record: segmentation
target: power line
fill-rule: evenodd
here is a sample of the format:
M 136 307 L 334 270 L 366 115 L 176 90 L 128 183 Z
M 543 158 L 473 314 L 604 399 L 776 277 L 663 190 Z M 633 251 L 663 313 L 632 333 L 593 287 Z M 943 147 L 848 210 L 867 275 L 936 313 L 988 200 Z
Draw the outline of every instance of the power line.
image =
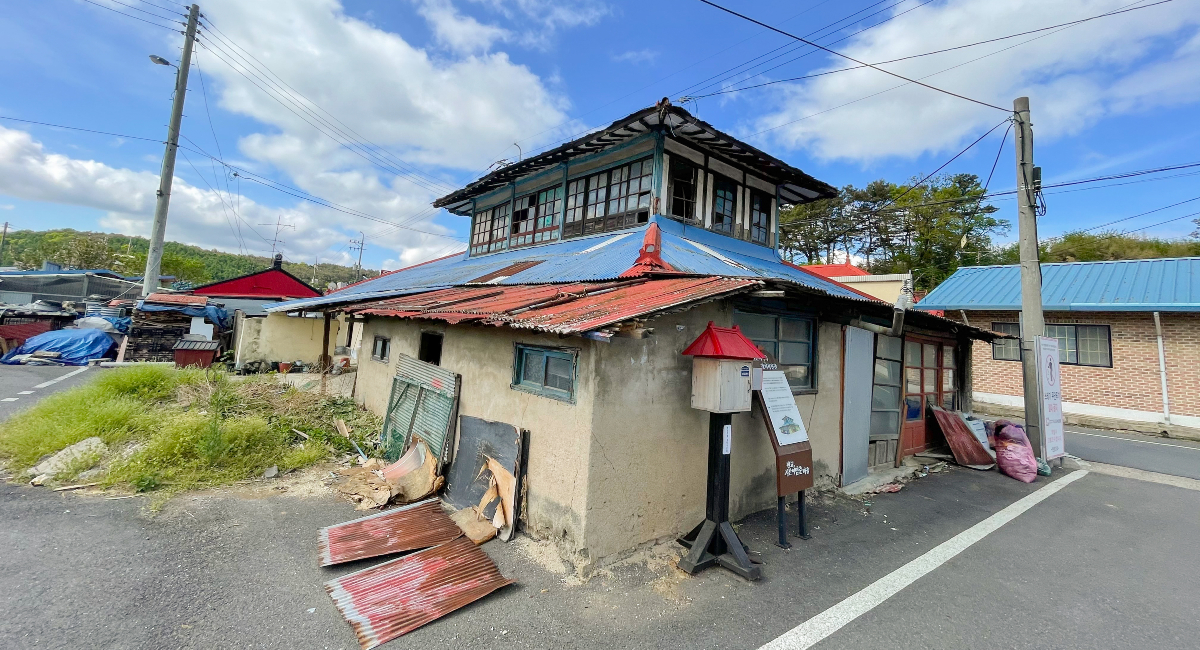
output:
M 1125 235 L 1147 229 L 1156 227 L 1198 215 L 1200 215 L 1200 211 L 1198 211 L 1164 221 L 1139 228 L 1125 231 L 1120 234 Z
M 207 98 L 206 86 L 201 67 L 197 57 L 192 60 L 196 66 L 201 85 L 206 116 L 213 138 L 219 156 L 223 158 L 223 152 L 216 134 Z M 232 197 L 229 187 L 227 172 L 221 175 L 225 181 L 225 185 L 226 197 L 230 199 L 230 203 L 232 203 Z M 217 189 L 218 195 L 220 191 L 220 182 L 217 178 L 215 163 L 210 157 L 210 165 L 212 168 Z M 245 244 L 244 240 L 241 235 L 239 226 L 238 231 L 235 235 L 239 242 L 239 246 L 244 248 Z M 225 201 L 222 199 L 222 207 L 225 208 Z
M 241 59 L 236 68 L 230 61 L 217 56 L 245 77 L 239 67 L 248 71 L 294 106 L 340 136 L 336 137 L 311 122 L 309 124 L 356 154 L 390 172 L 431 191 L 440 192 L 454 188 L 450 184 L 425 173 L 395 156 L 381 146 L 366 139 L 331 113 L 295 89 L 243 47 L 234 42 L 206 17 L 204 26 L 212 29 L 207 35 L 213 37 L 206 42 L 214 49 L 233 59 Z M 310 105 L 333 120 L 328 119 L 313 110 Z M 254 83 L 262 90 L 274 98 L 273 94 Z M 347 131 L 358 137 L 351 137 Z
M 881 65 L 914 59 L 992 43 L 1028 35 L 1077 25 L 1099 19 L 1169 3 L 1175 0 L 1161 0 L 1152 4 L 1117 10 L 1078 20 L 966 44 L 879 62 L 872 65 Z M 872 66 L 864 65 L 857 65 L 818 73 L 764 82 L 748 86 L 726 89 L 692 97 L 701 98 L 744 91 L 778 84 L 804 80 L 837 73 L 861 69 Z
M 119 0 L 108 0 L 114 3 L 123 6 L 132 10 L 164 20 L 174 22 L 174 17 L 170 16 L 163 16 L 159 14 L 142 9 L 133 5 L 128 4 Z
M 1188 203 L 1200 200 L 1200 196 L 1199 196 L 1151 210 L 1096 226 L 1079 231 L 1080 232 L 1089 232 L 1110 226 L 1119 223 L 1137 218 Z
M 172 31 L 173 32 L 178 33 L 182 30 L 169 26 L 165 25 L 142 18 L 90 0 L 83 0 L 83 2 L 105 9 L 129 18 Z
M 191 166 L 201 180 L 216 194 L 222 205 L 223 213 L 232 233 L 239 244 L 239 253 L 244 254 L 244 242 L 241 242 L 235 229 L 233 221 L 230 217 L 226 207 L 224 198 L 221 197 L 219 190 L 213 189 L 213 187 L 194 164 L 186 152 L 182 152 L 186 162 Z M 214 181 L 216 180 L 214 172 Z
M 790 37 L 832 54 L 903 80 L 909 83 L 913 83 L 929 89 L 977 104 L 999 110 L 1007 114 L 1012 112 L 1011 110 L 927 84 L 884 69 L 873 64 L 867 63 L 772 26 L 717 4 L 709 0 L 698 0 L 703 3 L 786 36 Z

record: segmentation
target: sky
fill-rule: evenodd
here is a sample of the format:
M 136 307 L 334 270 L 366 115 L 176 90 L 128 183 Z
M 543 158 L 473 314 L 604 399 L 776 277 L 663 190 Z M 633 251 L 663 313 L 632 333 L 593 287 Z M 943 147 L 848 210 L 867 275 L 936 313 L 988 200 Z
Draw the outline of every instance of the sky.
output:
M 1200 161 L 1200 0 L 1014 0 L 1003 2 L 980 0 L 723 0 L 724 6 L 861 62 L 880 63 L 951 48 L 955 49 L 878 66 L 946 93 L 898 78 L 855 63 L 694 0 L 631 3 L 623 0 L 206 0 L 189 81 L 167 231 L 167 239 L 226 251 L 268 254 L 274 245 L 290 261 L 355 263 L 354 239 L 365 236 L 364 267 L 394 269 L 464 249 L 468 219 L 432 209 L 429 203 L 482 175 L 492 164 L 535 154 L 668 97 L 705 120 L 836 186 L 922 178 L 997 125 L 1001 125 L 942 170 L 987 176 L 999 155 L 991 190 L 1015 188 L 1012 136 L 1000 145 L 1014 97 L 1030 97 L 1038 163 L 1046 185 Z M 7 0 L 0 14 L 0 219 L 16 229 L 64 228 L 148 236 L 152 219 L 176 70 L 150 62 L 151 53 L 179 63 L 185 6 L 168 0 Z M 1125 219 L 1111 228 L 1170 238 L 1190 236 L 1200 205 L 1200 166 L 1112 181 L 1049 188 L 1038 234 L 1044 238 Z M 963 46 L 1122 10 L 1126 13 L 968 47 Z M 992 203 L 1015 225 L 1016 201 L 1000 197 Z M 1015 241 L 1015 227 L 998 241 Z

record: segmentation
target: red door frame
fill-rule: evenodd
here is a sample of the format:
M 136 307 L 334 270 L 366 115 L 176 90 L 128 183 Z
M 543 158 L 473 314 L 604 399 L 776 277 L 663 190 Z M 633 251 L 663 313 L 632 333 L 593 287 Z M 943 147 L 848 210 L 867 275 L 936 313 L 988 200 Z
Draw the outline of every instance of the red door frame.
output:
M 901 401 L 902 428 L 899 447 L 901 458 L 925 451 L 931 447 L 928 434 L 926 406 L 927 398 L 932 396 L 936 405 L 941 406 L 944 402 L 943 375 L 946 368 L 944 356 L 947 345 L 952 350 L 958 345 L 955 340 L 924 336 L 905 335 L 903 339 L 902 366 L 902 378 L 903 395 Z M 922 391 L 914 393 L 909 392 L 908 372 L 910 368 L 917 370 L 918 366 L 909 366 L 907 350 L 909 342 L 919 343 L 922 347 L 921 357 L 918 361 L 922 374 L 922 380 L 919 385 Z M 928 344 L 936 345 L 936 368 L 926 368 L 923 363 L 924 348 Z M 908 409 L 907 402 L 909 397 L 919 397 L 921 401 L 921 414 L 917 419 L 907 419 Z M 934 375 L 934 392 L 924 391 L 924 373 L 930 369 Z M 951 391 L 957 390 L 956 385 Z

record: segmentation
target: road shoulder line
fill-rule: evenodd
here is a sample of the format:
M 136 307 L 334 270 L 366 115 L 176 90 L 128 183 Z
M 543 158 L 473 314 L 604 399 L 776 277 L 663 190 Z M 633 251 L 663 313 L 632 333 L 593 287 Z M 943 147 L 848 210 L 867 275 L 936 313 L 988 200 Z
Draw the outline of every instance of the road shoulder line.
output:
M 1088 470 L 1078 470 L 1044 486 L 939 545 L 922 555 L 761 647 L 760 650 L 806 650 L 882 603 L 917 580 L 926 575 L 985 537 L 1047 498 L 1088 474 Z
M 1094 473 L 1166 485 L 1200 492 L 1200 480 L 1127 467 L 1096 462 L 1079 460 L 1077 462 L 1080 467 Z

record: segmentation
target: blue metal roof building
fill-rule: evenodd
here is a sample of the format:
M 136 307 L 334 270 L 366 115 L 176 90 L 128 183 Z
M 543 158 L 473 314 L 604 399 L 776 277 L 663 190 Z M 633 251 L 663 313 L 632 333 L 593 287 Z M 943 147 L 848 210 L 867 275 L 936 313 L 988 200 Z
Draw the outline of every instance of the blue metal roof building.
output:
M 1042 264 L 1042 298 L 1044 311 L 1200 312 L 1200 257 Z M 1020 267 L 1012 266 L 961 267 L 917 304 L 915 308 L 926 310 L 1020 310 Z
M 581 237 L 543 245 L 468 258 L 465 252 L 404 269 L 362 282 L 318 298 L 297 300 L 269 305 L 266 311 L 289 311 L 366 301 L 469 284 L 482 277 L 514 267 L 512 274 L 488 280 L 488 284 L 519 285 L 581 282 L 612 280 L 629 270 L 638 256 L 646 230 L 657 223 L 662 235 L 662 259 L 676 271 L 689 274 L 785 280 L 831 296 L 861 300 L 870 298 L 840 284 L 784 263 L 775 250 L 735 239 L 654 215 L 647 224 L 622 231 Z

